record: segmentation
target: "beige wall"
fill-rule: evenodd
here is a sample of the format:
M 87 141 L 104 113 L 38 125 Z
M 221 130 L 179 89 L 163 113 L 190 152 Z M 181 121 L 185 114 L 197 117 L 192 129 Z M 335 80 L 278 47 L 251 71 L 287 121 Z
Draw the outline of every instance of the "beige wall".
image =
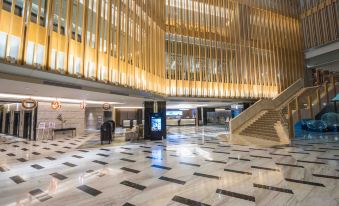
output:
M 85 127 L 86 129 L 95 130 L 100 129 L 101 124 L 102 124 L 105 119 L 104 115 L 104 111 L 112 111 L 112 118 L 114 121 L 113 114 L 114 113 L 111 108 L 111 110 L 103 110 L 103 108 L 101 107 L 87 107 L 85 113 Z M 98 122 L 98 117 L 101 116 L 101 120 L 102 121 Z
M 65 104 L 61 103 L 62 105 L 61 109 L 59 110 L 52 110 L 51 108 L 51 104 L 49 103 L 39 103 L 38 107 L 37 128 L 40 122 L 46 122 L 48 125 L 48 122 L 55 122 L 56 126 L 56 128 L 61 128 L 62 124 L 57 118 L 59 114 L 62 114 L 64 120 L 66 120 L 65 125 L 64 123 L 64 128 L 72 127 L 76 127 L 77 134 L 82 134 L 85 128 L 85 111 L 81 109 L 79 104 Z

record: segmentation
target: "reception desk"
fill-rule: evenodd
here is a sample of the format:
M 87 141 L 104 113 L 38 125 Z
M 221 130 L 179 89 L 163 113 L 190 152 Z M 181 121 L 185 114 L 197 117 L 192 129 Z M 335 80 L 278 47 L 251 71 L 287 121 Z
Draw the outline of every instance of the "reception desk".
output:
M 180 122 L 180 126 L 192 126 L 196 125 L 196 119 L 181 119 Z
M 190 119 L 167 119 L 166 121 L 166 125 L 169 126 L 195 126 L 196 124 L 196 119 L 192 119 L 194 118 Z
M 179 119 L 166 119 L 166 125 L 169 126 L 178 126 L 179 124 Z

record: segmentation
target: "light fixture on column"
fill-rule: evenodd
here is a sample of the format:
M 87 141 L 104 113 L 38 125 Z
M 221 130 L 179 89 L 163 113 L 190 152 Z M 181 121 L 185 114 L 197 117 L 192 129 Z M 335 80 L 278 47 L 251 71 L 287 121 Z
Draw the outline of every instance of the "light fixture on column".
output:
M 30 98 L 25 98 L 27 99 L 23 99 L 21 102 L 22 107 L 27 110 L 31 110 L 36 108 L 38 106 L 38 102 L 34 99 Z
M 86 105 L 85 101 L 84 101 L 80 103 L 80 109 L 83 110 L 86 108 L 87 104 Z
M 110 110 L 111 109 L 111 105 L 108 103 L 104 103 L 103 106 L 102 106 L 104 110 Z
M 57 110 L 61 109 L 61 102 L 57 100 L 51 102 L 51 107 L 53 110 Z

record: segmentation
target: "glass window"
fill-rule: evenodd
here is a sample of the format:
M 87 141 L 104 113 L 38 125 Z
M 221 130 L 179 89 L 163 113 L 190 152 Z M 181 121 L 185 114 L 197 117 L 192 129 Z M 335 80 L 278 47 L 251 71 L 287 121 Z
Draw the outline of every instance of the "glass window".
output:
M 39 45 L 38 43 L 37 48 L 36 63 L 40 65 L 44 64 L 43 63 L 44 51 L 44 46 L 40 44 Z
M 9 56 L 15 59 L 17 59 L 19 50 L 20 42 L 20 38 L 14 36 L 10 36 L 10 49 Z
M 12 0 L 3 0 L 3 9 L 7 11 L 11 12 L 12 2 Z
M 78 21 L 78 42 L 81 42 L 82 40 L 82 30 L 83 18 L 82 20 L 83 16 L 83 4 L 82 0 L 80 0 L 79 5 Z
M 47 18 L 46 20 L 47 6 L 47 0 L 41 0 L 41 4 L 40 19 L 40 25 L 44 27 L 46 26 Z
M 73 74 L 73 65 L 74 57 L 71 55 L 69 55 L 68 66 L 68 72 L 69 74 Z
M 39 0 L 33 0 L 32 2 L 31 17 L 31 22 L 37 23 L 38 16 L 39 4 Z
M 78 15 L 77 12 L 77 0 L 73 0 L 72 16 L 72 26 L 71 24 L 72 33 L 71 38 L 75 40 L 76 31 L 77 15 Z
M 81 59 L 80 58 L 76 58 L 75 67 L 75 72 L 76 74 L 80 74 Z
M 26 54 L 27 52 L 26 60 L 26 64 L 31 65 L 33 64 L 34 52 L 34 43 L 30 41 L 28 41 L 27 48 Z
M 14 15 L 21 16 L 23 15 L 23 7 L 24 1 L 22 0 L 16 0 L 14 13 L 16 14 Z
M 61 70 L 64 68 L 64 53 L 62 52 L 58 52 L 58 69 Z
M 1 58 L 5 58 L 6 48 L 6 46 L 7 34 L 3 32 L 0 32 L 0 56 Z
M 50 66 L 53 71 L 55 68 L 56 54 L 56 50 L 54 49 L 52 49 L 51 58 L 51 65 Z
M 58 25 L 59 9 L 59 0 L 55 0 L 54 3 L 54 8 L 53 23 L 53 31 L 58 32 Z
M 67 5 L 67 1 L 66 0 L 62 0 L 62 8 L 61 13 L 62 11 L 61 15 L 62 14 L 60 21 L 61 22 L 60 29 L 60 31 L 61 29 L 60 34 L 65 35 L 66 18 Z

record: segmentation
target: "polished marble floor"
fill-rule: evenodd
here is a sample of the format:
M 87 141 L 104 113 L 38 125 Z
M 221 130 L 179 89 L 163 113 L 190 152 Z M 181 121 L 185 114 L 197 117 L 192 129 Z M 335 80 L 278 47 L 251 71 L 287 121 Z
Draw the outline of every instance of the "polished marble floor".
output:
M 270 147 L 261 147 L 253 145 L 242 145 L 229 143 L 227 139 L 218 136 L 226 131 L 221 127 L 174 127 L 169 130 L 168 140 L 151 142 L 147 141 L 127 143 L 117 146 L 106 146 L 95 148 L 76 149 L 89 139 L 98 138 L 98 134 L 90 133 L 73 138 L 67 136 L 63 136 L 56 139 L 36 142 L 27 142 L 20 139 L 0 134 L 0 205 L 39 205 L 54 206 L 87 205 L 106 206 L 135 205 L 139 206 L 188 205 L 196 206 L 209 205 L 311 205 L 339 205 L 339 141 L 336 135 L 326 136 L 321 139 L 305 140 L 298 140 L 289 145 Z

